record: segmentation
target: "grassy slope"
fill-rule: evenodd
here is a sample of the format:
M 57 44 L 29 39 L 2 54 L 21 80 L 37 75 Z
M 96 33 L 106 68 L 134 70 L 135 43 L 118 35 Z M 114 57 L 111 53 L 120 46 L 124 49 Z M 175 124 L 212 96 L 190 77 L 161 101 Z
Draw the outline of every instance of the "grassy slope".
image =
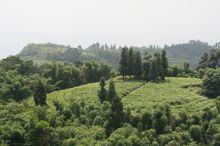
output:
M 172 112 L 175 114 L 183 110 L 185 110 L 191 114 L 194 113 L 200 112 L 207 107 L 210 108 L 214 107 L 215 103 L 214 100 L 208 99 L 207 97 L 201 96 L 198 94 L 199 88 L 195 87 L 183 88 L 183 86 L 193 84 L 197 84 L 201 83 L 201 79 L 183 78 L 168 78 L 166 82 L 162 83 L 151 83 L 147 84 L 136 90 L 130 94 L 125 98 L 123 98 L 123 102 L 125 106 L 131 108 L 132 110 L 137 112 L 147 110 L 151 111 L 160 105 L 170 105 L 171 107 Z
M 97 92 L 99 88 L 99 83 L 89 83 L 91 84 L 87 84 L 69 89 L 60 91 L 54 92 L 48 95 L 49 103 L 51 100 L 52 99 L 56 99 L 63 103 L 68 104 L 69 101 L 71 100 L 80 101 L 78 100 L 83 100 L 87 102 L 94 103 L 100 102 L 99 101 L 97 96 Z M 125 82 L 120 80 L 117 80 L 116 83 L 116 89 L 119 96 L 121 97 L 125 95 L 130 91 L 131 91 L 143 85 L 143 83 L 142 82 L 128 81 Z
M 160 105 L 165 105 L 167 104 L 171 106 L 172 112 L 177 113 L 181 111 L 181 110 L 185 110 L 191 113 L 199 112 L 203 109 L 207 107 L 212 108 L 215 104 L 214 100 L 212 100 L 198 94 L 199 88 L 195 87 L 183 88 L 184 85 L 197 84 L 201 83 L 201 79 L 183 78 L 167 78 L 167 81 L 163 83 L 148 83 L 144 85 L 140 82 L 128 81 L 124 82 L 120 80 L 116 80 L 116 89 L 119 96 L 124 98 L 122 100 L 125 107 L 130 108 L 134 112 L 138 112 L 148 110 L 152 110 Z M 99 90 L 99 83 L 91 83 L 93 84 L 88 84 L 66 90 L 54 92 L 48 95 L 49 103 L 51 103 L 51 99 L 56 99 L 66 104 L 71 100 L 76 100 L 74 101 L 83 100 L 87 102 L 94 103 L 98 102 L 97 93 L 98 88 Z

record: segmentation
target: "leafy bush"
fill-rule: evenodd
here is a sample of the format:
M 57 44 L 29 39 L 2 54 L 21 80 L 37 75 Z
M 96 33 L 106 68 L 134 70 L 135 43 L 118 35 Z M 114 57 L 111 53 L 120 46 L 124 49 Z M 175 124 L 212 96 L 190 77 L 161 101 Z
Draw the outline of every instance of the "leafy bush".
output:
M 220 70 L 209 69 L 206 73 L 205 77 L 203 78 L 202 89 L 202 94 L 204 94 L 204 95 L 209 97 L 214 98 L 220 95 Z

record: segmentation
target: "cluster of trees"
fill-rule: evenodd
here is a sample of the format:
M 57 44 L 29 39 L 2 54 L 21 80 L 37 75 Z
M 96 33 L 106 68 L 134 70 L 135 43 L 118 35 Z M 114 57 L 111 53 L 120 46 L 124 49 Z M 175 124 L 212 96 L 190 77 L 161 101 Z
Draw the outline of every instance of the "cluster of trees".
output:
M 220 53 L 219 49 L 214 49 L 210 51 L 210 56 L 208 53 L 204 53 L 203 56 L 202 56 L 200 61 L 197 67 L 197 70 L 207 68 L 214 68 L 214 69 L 220 66 Z
M 111 112 L 108 116 L 108 120 L 105 122 L 104 126 L 107 137 L 108 136 L 116 129 L 122 126 L 122 125 L 124 121 L 124 114 L 125 116 L 123 109 L 123 104 L 121 101 L 120 96 L 119 98 L 116 92 L 115 85 L 113 79 L 110 80 L 109 85 L 108 92 L 105 88 L 106 83 L 104 78 L 103 77 L 100 81 L 100 85 L 101 89 L 98 92 L 98 96 L 101 103 L 105 102 L 109 102 L 111 106 Z
M 175 63 L 180 63 L 183 61 L 181 60 L 186 60 L 192 64 L 197 63 L 199 57 L 206 52 L 210 51 L 212 47 L 206 42 L 204 42 L 197 40 L 190 40 L 189 42 L 185 43 L 177 44 L 173 44 L 169 46 L 167 45 L 164 46 L 164 48 L 166 51 L 169 58 L 175 58 Z
M 202 94 L 211 98 L 217 98 L 215 97 L 220 96 L 220 69 L 206 69 L 204 74 L 205 74 L 203 79 L 202 86 Z
M 167 75 L 168 71 L 168 61 L 166 55 L 166 51 L 164 50 L 163 49 L 161 53 L 155 53 L 154 56 L 152 56 L 147 52 L 145 53 L 143 61 L 139 51 L 134 51 L 133 48 L 128 49 L 127 47 L 123 47 L 121 53 L 120 65 L 119 70 L 124 79 L 127 76 L 134 76 L 135 79 L 144 79 L 147 81 L 156 81 L 160 79 L 161 80 L 165 80 L 165 76 Z
M 50 43 L 42 44 L 35 44 L 31 43 L 24 47 L 24 48 L 19 55 L 20 57 L 36 59 L 40 59 L 54 61 L 60 61 L 71 62 L 73 63 L 79 61 L 100 61 L 110 63 L 114 69 L 118 69 L 118 64 L 120 60 L 120 52 L 123 47 L 117 47 L 114 45 L 102 45 L 99 43 L 95 43 L 91 45 L 87 48 L 82 49 L 81 46 L 74 47 L 54 44 Z M 147 51 L 151 54 L 153 54 L 156 52 L 161 52 L 161 50 L 165 50 L 169 59 L 170 59 L 170 64 L 178 64 L 183 62 L 183 60 L 191 63 L 192 64 L 198 64 L 198 59 L 202 54 L 211 50 L 211 46 L 208 43 L 200 41 L 191 40 L 190 42 L 180 44 L 166 45 L 163 47 L 161 47 L 150 45 L 151 46 L 133 47 L 142 54 Z
M 105 77 L 107 79 L 110 77 L 111 69 L 108 65 L 102 63 L 94 62 L 88 62 L 80 63 L 76 65 L 60 63 L 55 62 L 51 63 L 46 63 L 40 66 L 35 66 L 32 61 L 24 61 L 16 56 L 11 56 L 7 58 L 0 61 L 0 99 L 8 100 L 11 99 L 18 101 L 23 99 L 32 95 L 37 81 L 40 80 L 45 84 L 46 89 L 46 93 L 58 90 L 69 88 L 83 84 L 88 83 L 95 82 L 99 81 L 101 77 Z
M 24 47 L 24 49 L 19 53 L 19 57 L 27 58 L 32 59 L 46 60 L 53 61 L 61 61 L 73 63 L 81 61 L 81 62 L 90 61 L 95 61 L 107 63 L 112 65 L 113 68 L 116 69 L 118 65 L 118 61 L 120 57 L 119 51 L 116 47 L 115 45 L 107 46 L 109 45 L 100 45 L 99 43 L 95 43 L 89 46 L 88 48 L 84 49 L 80 46 L 74 48 L 74 47 L 67 46 L 54 44 L 49 43 L 43 44 L 35 44 L 31 43 Z
M 200 72 L 203 79 L 201 92 L 202 94 L 211 98 L 215 98 L 218 96 L 220 96 L 220 71 L 218 67 L 220 66 L 220 56 L 219 43 L 217 43 L 215 48 L 217 48 L 210 51 L 210 55 L 209 57 L 208 53 L 204 53 L 201 59 L 197 68 L 198 72 Z

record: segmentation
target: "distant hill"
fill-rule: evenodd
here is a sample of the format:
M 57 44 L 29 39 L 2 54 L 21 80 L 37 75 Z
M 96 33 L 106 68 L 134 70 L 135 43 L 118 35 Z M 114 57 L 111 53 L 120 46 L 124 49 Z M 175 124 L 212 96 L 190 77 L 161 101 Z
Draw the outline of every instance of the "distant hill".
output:
M 120 57 L 120 51 L 121 47 L 116 48 L 116 45 L 107 46 L 109 45 L 100 45 L 99 43 L 95 43 L 89 46 L 88 48 L 84 49 L 80 46 L 76 48 L 69 46 L 59 45 L 50 43 L 42 44 L 37 44 L 31 43 L 26 46 L 23 49 L 18 55 L 19 56 L 26 59 L 29 59 L 40 62 L 45 61 L 60 61 L 71 62 L 73 63 L 79 61 L 87 61 L 92 60 L 104 62 L 108 63 L 114 67 L 112 68 L 117 68 Z M 207 43 L 199 41 L 194 41 L 192 40 L 187 43 L 171 45 L 170 46 L 166 45 L 164 47 L 152 46 L 134 47 L 134 49 L 140 51 L 142 55 L 147 51 L 153 54 L 153 53 L 162 50 L 160 49 L 165 49 L 167 53 L 168 58 L 171 64 L 180 64 L 184 62 L 189 62 L 192 64 L 197 64 L 203 54 L 210 51 L 212 47 Z

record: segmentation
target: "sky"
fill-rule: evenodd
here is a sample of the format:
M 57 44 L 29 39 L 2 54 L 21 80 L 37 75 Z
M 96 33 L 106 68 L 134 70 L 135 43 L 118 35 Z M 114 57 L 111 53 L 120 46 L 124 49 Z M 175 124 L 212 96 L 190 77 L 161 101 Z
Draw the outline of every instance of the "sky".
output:
M 80 45 L 86 47 L 93 43 L 97 42 L 111 44 L 115 44 L 118 46 L 140 46 L 153 44 L 158 45 L 182 43 L 191 40 L 201 40 L 213 44 L 220 40 L 220 0 L 0 0 L 0 58 L 16 54 L 28 43 L 45 43 L 49 42 L 66 45 L 76 46 Z

